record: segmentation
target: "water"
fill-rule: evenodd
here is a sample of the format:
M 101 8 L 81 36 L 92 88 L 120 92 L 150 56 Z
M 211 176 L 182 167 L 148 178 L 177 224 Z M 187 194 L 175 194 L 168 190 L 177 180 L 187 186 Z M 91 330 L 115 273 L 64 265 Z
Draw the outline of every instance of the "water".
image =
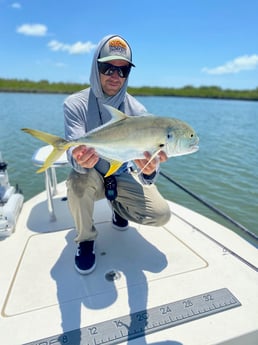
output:
M 137 97 L 149 111 L 157 115 L 176 117 L 186 121 L 194 127 L 200 138 L 200 150 L 194 154 L 172 158 L 162 165 L 163 172 L 206 200 L 258 235 L 258 155 L 257 151 L 258 113 L 258 103 L 249 101 L 214 100 L 161 97 Z M 63 137 L 63 102 L 67 95 L 24 94 L 20 93 L 0 93 L 0 150 L 8 164 L 9 178 L 12 184 L 18 183 L 22 189 L 26 200 L 44 189 L 44 175 L 35 173 L 36 169 L 31 162 L 31 155 L 42 143 L 20 131 L 23 126 L 43 130 Z M 188 207 L 224 224 L 229 225 L 218 216 L 160 176 L 157 183 L 159 189 L 166 198 Z M 65 179 L 70 168 L 57 169 L 59 180 Z

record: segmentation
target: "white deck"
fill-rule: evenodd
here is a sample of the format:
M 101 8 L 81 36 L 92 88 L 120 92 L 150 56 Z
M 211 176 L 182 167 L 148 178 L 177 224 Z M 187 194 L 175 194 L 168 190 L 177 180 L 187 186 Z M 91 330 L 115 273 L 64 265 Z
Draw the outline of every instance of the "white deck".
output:
M 134 340 L 129 340 L 130 344 L 196 345 L 223 344 L 227 345 L 258 344 L 258 275 L 252 265 L 258 267 L 258 251 L 231 231 L 210 220 L 171 202 L 172 219 L 165 227 L 155 228 L 130 223 L 129 229 L 123 232 L 113 229 L 111 225 L 111 211 L 105 200 L 98 202 L 95 209 L 94 218 L 99 234 L 97 241 L 97 269 L 91 274 L 86 276 L 78 275 L 73 266 L 76 246 L 73 240 L 75 232 L 66 201 L 61 201 L 65 194 L 65 184 L 58 184 L 59 194 L 53 198 L 56 220 L 51 222 L 48 212 L 45 192 L 25 203 L 14 234 L 0 242 L 0 260 L 1 264 L 0 283 L 0 345 L 41 344 L 80 344 L 79 330 L 72 343 L 64 336 L 58 336 L 72 330 L 83 329 L 104 321 L 110 320 L 162 305 L 223 288 L 227 288 L 240 302 L 241 306 L 140 337 Z M 216 240 L 251 264 L 250 266 L 203 234 L 199 230 Z M 107 279 L 107 274 L 115 272 L 118 279 L 111 281 Z M 92 342 L 82 342 L 90 345 Z

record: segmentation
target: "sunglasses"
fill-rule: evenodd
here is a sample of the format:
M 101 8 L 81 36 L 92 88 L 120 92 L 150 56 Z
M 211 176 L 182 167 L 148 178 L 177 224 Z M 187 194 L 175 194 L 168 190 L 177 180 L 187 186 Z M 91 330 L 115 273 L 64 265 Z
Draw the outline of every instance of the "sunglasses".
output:
M 115 66 L 109 63 L 102 62 L 98 62 L 98 68 L 100 73 L 104 75 L 110 76 L 114 74 L 114 73 L 116 70 L 120 78 L 127 78 L 129 74 L 131 69 L 131 65 L 125 66 Z

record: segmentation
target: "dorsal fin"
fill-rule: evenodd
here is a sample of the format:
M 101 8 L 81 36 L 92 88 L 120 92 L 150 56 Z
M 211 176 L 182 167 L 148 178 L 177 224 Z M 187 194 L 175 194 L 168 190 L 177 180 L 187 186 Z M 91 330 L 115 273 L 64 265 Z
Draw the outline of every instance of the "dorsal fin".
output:
M 95 128 L 86 133 L 85 137 L 89 138 L 91 135 L 97 132 L 102 129 L 111 125 L 116 122 L 118 122 L 131 117 L 129 116 L 128 116 L 122 112 L 111 106 L 103 104 L 103 105 L 109 113 L 111 115 L 111 119 L 107 122 L 98 127 Z
M 129 117 L 130 116 L 128 116 L 119 110 L 111 106 L 107 105 L 103 105 L 108 111 L 111 115 L 112 117 L 110 121 L 109 120 L 109 124 L 111 122 L 115 122 L 119 121 L 124 120 Z

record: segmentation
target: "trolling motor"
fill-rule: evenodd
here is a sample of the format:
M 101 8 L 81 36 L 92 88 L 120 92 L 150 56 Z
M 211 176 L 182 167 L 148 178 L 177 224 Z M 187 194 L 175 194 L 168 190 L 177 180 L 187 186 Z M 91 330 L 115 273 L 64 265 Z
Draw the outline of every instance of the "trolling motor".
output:
M 10 185 L 7 170 L 7 163 L 3 161 L 2 155 L 0 151 L 0 238 L 4 238 L 10 236 L 14 229 L 23 204 L 24 198 L 23 194 L 22 194 L 17 185 L 16 188 Z

